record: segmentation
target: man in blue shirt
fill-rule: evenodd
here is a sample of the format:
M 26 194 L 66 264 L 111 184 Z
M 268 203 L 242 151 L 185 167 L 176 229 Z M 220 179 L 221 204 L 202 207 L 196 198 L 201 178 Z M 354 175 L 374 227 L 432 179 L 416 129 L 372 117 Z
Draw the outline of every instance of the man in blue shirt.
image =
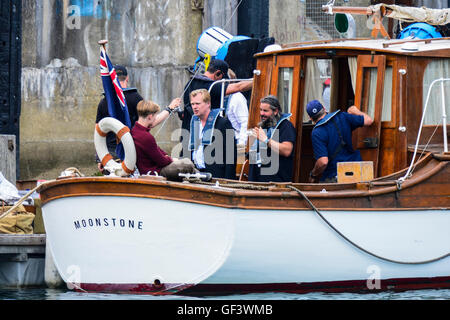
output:
M 356 106 L 352 106 L 345 112 L 336 111 L 336 112 L 329 114 L 318 100 L 312 100 L 307 105 L 307 112 L 311 119 L 315 125 L 311 135 L 314 154 L 314 158 L 317 160 L 313 169 L 310 173 L 309 183 L 318 182 L 320 177 L 320 182 L 330 183 L 337 182 L 337 162 L 362 161 L 359 150 L 353 150 L 352 143 L 352 131 L 360 127 L 372 125 L 373 119 L 365 113 L 359 110 Z

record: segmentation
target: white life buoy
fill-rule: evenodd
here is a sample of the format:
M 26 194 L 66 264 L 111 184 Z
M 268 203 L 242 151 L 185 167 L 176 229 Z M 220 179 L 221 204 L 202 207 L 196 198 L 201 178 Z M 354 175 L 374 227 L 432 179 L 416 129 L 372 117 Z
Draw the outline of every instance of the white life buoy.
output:
M 94 135 L 94 143 L 97 154 L 104 168 L 116 176 L 129 176 L 134 172 L 136 163 L 136 151 L 133 139 L 130 132 L 129 128 L 117 119 L 110 117 L 106 117 L 97 123 Z M 106 138 L 107 133 L 111 131 L 115 133 L 118 141 L 122 142 L 125 153 L 125 158 L 121 164 L 117 163 L 110 154 L 107 147 Z

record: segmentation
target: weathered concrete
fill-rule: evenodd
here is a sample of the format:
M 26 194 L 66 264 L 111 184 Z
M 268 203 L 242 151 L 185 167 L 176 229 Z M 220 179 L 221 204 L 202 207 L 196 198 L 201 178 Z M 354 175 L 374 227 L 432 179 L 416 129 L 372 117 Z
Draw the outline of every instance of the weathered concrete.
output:
M 103 91 L 99 71 L 99 48 L 97 41 L 101 39 L 109 39 L 107 50 L 113 63 L 128 66 L 131 86 L 136 86 L 144 98 L 153 100 L 163 106 L 168 104 L 174 97 L 181 96 L 184 86 L 189 76 L 186 67 L 193 64 L 197 56 L 196 41 L 202 30 L 202 12 L 193 8 L 190 2 L 182 0 L 86 1 L 79 1 L 79 7 L 70 7 L 78 1 L 45 0 L 24 0 L 23 29 L 23 48 L 21 138 L 20 179 L 31 179 L 41 177 L 42 173 L 55 168 L 61 171 L 68 167 L 86 167 L 93 164 L 95 153 L 93 142 L 93 132 L 97 106 Z M 180 126 L 179 121 L 174 114 L 159 133 L 158 142 L 169 152 L 174 142 L 170 141 L 171 132 Z
M 14 185 L 16 184 L 16 136 L 12 135 L 0 135 L 0 172 L 3 174 L 4 178 L 10 182 Z

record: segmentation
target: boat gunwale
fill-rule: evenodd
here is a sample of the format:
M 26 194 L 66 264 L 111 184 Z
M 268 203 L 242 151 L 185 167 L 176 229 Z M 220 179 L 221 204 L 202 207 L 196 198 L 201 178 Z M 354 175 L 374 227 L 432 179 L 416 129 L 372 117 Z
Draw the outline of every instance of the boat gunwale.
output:
M 205 192 L 211 195 L 220 195 L 229 199 L 224 203 L 213 203 L 212 201 L 198 200 L 194 197 L 179 196 L 171 196 L 171 193 L 154 195 L 148 193 L 126 192 L 95 192 L 75 190 L 65 190 L 66 194 L 54 195 L 41 195 L 43 206 L 53 200 L 70 197 L 85 196 L 109 196 L 151 198 L 197 203 L 220 207 L 243 209 L 275 209 L 271 207 L 254 206 L 236 201 L 240 198 L 273 198 L 284 199 L 301 197 L 297 191 L 291 190 L 289 186 L 301 189 L 306 186 L 317 186 L 312 184 L 296 183 L 289 183 L 267 184 L 267 186 L 276 186 L 271 190 L 257 190 L 235 189 L 225 186 L 219 186 L 191 183 L 187 183 L 141 178 L 136 179 L 115 177 L 77 177 L 75 178 L 65 178 L 53 181 L 43 186 L 43 190 L 61 187 L 68 184 L 106 184 L 110 183 L 129 184 L 153 187 L 161 187 L 167 189 L 175 188 L 184 192 Z M 402 182 L 401 186 L 394 180 L 387 180 L 400 177 L 407 169 L 402 170 L 396 173 L 367 182 L 340 184 L 318 184 L 317 188 L 322 190 L 307 190 L 301 191 L 309 198 L 318 200 L 323 199 L 369 198 L 398 192 L 415 186 L 428 179 L 444 169 L 448 162 L 435 159 L 431 153 L 416 163 L 421 166 L 412 177 Z M 334 187 L 340 187 L 342 189 L 323 192 L 327 186 Z M 289 207 L 277 208 L 283 210 L 294 210 L 303 209 L 300 207 Z M 321 209 L 344 210 L 343 208 L 329 208 L 321 207 Z M 347 208 L 351 211 L 360 210 L 365 208 Z M 404 208 L 394 208 L 390 207 L 382 209 L 399 210 Z M 367 210 L 382 210 L 379 208 L 367 208 Z M 353 186 L 351 190 L 342 188 Z M 443 209 L 438 206 L 428 208 Z M 221 181 L 233 182 L 233 180 L 223 180 Z M 418 207 L 418 211 L 424 207 Z M 408 206 L 407 210 L 412 210 Z

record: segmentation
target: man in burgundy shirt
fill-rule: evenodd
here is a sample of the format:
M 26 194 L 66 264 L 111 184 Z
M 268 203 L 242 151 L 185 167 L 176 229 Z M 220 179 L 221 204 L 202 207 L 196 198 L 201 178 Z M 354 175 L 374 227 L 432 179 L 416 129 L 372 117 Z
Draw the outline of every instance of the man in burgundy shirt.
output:
M 136 150 L 137 158 L 137 167 L 141 175 L 159 175 L 164 176 L 171 180 L 182 180 L 178 177 L 178 173 L 196 173 L 194 164 L 188 159 L 173 159 L 157 145 L 156 140 L 149 131 L 160 122 L 157 114 L 161 108 L 154 102 L 146 100 L 141 100 L 137 106 L 138 119 L 131 131 Z M 181 103 L 181 99 L 178 98 L 173 100 L 168 109 L 173 110 Z

